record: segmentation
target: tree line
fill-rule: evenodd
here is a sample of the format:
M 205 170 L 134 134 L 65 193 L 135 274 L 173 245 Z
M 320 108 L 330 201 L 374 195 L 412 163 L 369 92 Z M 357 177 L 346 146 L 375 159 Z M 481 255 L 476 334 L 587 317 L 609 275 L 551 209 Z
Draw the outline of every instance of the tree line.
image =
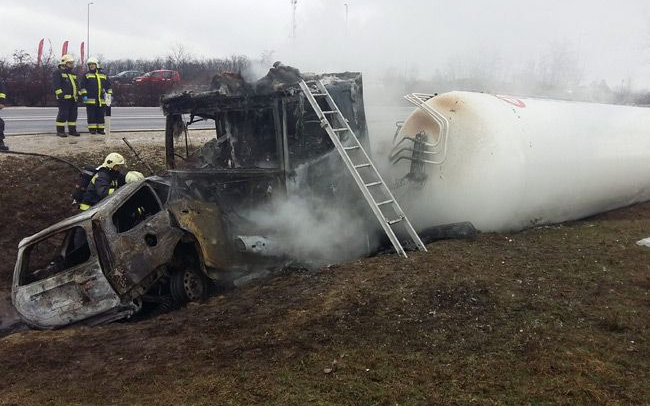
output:
M 402 95 L 413 92 L 435 92 L 440 93 L 453 90 L 464 90 L 525 96 L 532 96 L 579 101 L 624 104 L 650 105 L 650 94 L 646 91 L 634 90 L 630 79 L 612 85 L 603 80 L 592 80 L 586 84 L 583 64 L 579 57 L 579 52 L 566 43 L 555 43 L 537 60 L 523 61 L 519 66 L 512 66 L 496 54 L 480 55 L 474 57 L 460 56 L 442 60 L 432 71 L 420 72 L 417 65 L 410 65 L 402 69 L 386 68 L 380 78 L 380 86 L 385 89 L 377 95 L 390 103 L 400 100 Z M 105 59 L 99 56 L 100 62 L 105 73 L 112 75 L 128 70 L 147 72 L 162 69 L 178 70 L 182 83 L 173 87 L 151 84 L 139 86 L 115 84 L 113 100 L 115 106 L 158 106 L 161 95 L 171 91 L 208 89 L 213 75 L 223 72 L 239 72 L 245 76 L 254 67 L 270 67 L 273 62 L 273 51 L 267 51 L 257 58 L 235 55 L 225 58 L 198 58 L 192 55 L 181 45 L 176 44 L 166 56 L 148 59 Z M 0 58 L 0 77 L 7 85 L 9 103 L 13 105 L 32 106 L 55 106 L 56 102 L 51 83 L 52 72 L 57 68 L 59 58 L 50 50 L 43 57 L 40 65 L 36 64 L 34 56 L 22 50 L 16 50 L 10 58 Z M 86 67 L 78 64 L 76 68 L 80 74 Z
M 196 58 L 185 52 L 181 47 L 177 47 L 168 56 L 149 59 L 123 59 L 103 60 L 100 56 L 100 64 L 104 72 L 110 76 L 126 70 L 135 70 L 143 72 L 164 69 L 179 71 L 182 83 L 171 86 L 164 84 L 148 84 L 140 85 L 114 83 L 114 106 L 158 106 L 160 96 L 168 92 L 189 89 L 199 90 L 207 89 L 213 76 L 222 72 L 245 72 L 253 62 L 247 56 L 236 55 L 226 58 Z M 29 106 L 56 106 L 56 101 L 51 83 L 53 70 L 57 69 L 59 59 L 51 50 L 41 58 L 41 65 L 37 64 L 34 56 L 22 50 L 16 50 L 10 58 L 0 59 L 0 78 L 6 83 L 8 103 L 12 105 Z M 86 70 L 86 66 L 80 66 L 78 60 L 74 71 L 79 74 Z
M 608 83 L 606 79 L 587 77 L 585 63 L 581 59 L 579 49 L 568 42 L 554 42 L 535 59 L 523 60 L 513 63 L 512 58 L 506 59 L 498 53 L 485 52 L 474 55 L 460 55 L 443 60 L 431 71 L 423 74 L 415 64 L 399 69 L 394 68 L 385 70 L 381 82 L 388 84 L 396 84 L 388 97 L 393 98 L 413 92 L 422 92 L 425 88 L 429 92 L 441 93 L 454 90 L 478 91 L 488 93 L 538 97 L 576 101 L 636 105 L 650 105 L 650 94 L 647 90 L 635 89 L 633 78 L 629 77 L 614 83 Z

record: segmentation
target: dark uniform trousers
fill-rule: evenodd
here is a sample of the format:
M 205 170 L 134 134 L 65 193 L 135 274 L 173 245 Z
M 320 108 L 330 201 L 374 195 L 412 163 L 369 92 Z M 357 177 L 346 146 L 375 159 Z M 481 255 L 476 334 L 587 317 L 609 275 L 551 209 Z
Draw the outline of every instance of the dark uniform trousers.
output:
M 0 104 L 4 104 L 5 100 L 6 100 L 6 96 L 4 84 L 0 79 Z M 2 118 L 0 116 L 0 141 L 4 141 L 5 135 L 4 137 L 5 124 Z
M 100 106 L 88 104 L 86 105 L 87 115 L 88 129 L 92 131 L 93 130 L 104 130 L 105 126 L 104 110 L 105 108 L 104 106 Z
M 58 112 L 56 120 L 56 124 L 57 132 L 64 133 L 66 123 L 70 132 L 76 132 L 76 123 L 78 112 L 77 101 L 73 99 L 64 99 L 58 101 Z

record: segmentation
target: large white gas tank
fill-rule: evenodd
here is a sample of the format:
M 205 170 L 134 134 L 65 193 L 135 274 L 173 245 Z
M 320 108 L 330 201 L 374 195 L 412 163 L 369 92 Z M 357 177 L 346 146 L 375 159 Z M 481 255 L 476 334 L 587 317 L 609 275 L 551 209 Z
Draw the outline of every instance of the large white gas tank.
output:
M 542 99 L 517 98 L 469 92 L 451 92 L 431 98 L 409 116 L 394 141 L 388 164 L 381 165 L 392 182 L 395 195 L 412 222 L 419 229 L 452 222 L 471 221 L 477 229 L 484 231 L 517 230 L 533 226 L 576 219 L 650 199 L 650 109 L 646 108 Z

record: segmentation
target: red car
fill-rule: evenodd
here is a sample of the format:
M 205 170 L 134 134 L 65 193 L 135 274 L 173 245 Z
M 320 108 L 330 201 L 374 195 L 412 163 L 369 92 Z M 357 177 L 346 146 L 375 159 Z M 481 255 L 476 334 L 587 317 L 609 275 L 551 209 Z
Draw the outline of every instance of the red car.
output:
M 179 74 L 177 71 L 169 70 L 157 70 L 155 71 L 148 72 L 141 76 L 133 79 L 133 83 L 137 85 L 139 84 L 158 83 L 163 84 L 174 85 L 180 83 L 181 79 Z

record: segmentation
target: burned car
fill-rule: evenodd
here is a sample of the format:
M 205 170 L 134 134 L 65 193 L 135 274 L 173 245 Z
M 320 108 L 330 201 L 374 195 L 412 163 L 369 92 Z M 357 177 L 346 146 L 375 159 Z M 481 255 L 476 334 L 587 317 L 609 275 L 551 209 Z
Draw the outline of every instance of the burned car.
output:
M 27 324 L 40 328 L 54 328 L 76 323 L 98 324 L 130 316 L 148 306 L 167 308 L 204 298 L 210 281 L 230 283 L 261 271 L 283 266 L 293 260 L 272 247 L 282 244 L 273 234 L 273 230 L 261 229 L 258 223 L 247 216 L 253 210 L 264 210 L 296 193 L 340 204 L 359 218 L 372 222 L 371 214 L 347 172 L 341 170 L 342 160 L 298 86 L 298 81 L 305 77 L 321 79 L 359 139 L 366 147 L 368 139 L 363 103 L 361 75 L 357 73 L 304 75 L 292 68 L 277 63 L 265 77 L 254 83 L 247 83 L 237 74 L 218 75 L 213 82 L 213 90 L 205 92 L 185 92 L 164 97 L 161 102 L 166 118 L 166 160 L 168 172 L 164 177 L 154 177 L 126 185 L 90 209 L 54 225 L 20 242 L 12 292 L 13 304 Z M 188 141 L 188 129 L 193 123 L 207 120 L 214 121 L 214 136 L 192 150 Z
M 205 295 L 205 284 L 202 280 L 202 263 L 191 235 L 175 226 L 173 216 L 165 207 L 169 194 L 169 182 L 161 178 L 154 178 L 128 184 L 90 209 L 56 224 L 20 242 L 12 289 L 12 300 L 21 317 L 30 325 L 41 328 L 51 328 L 83 321 L 93 324 L 114 320 L 133 314 L 141 308 L 147 292 L 152 293 L 155 287 L 162 297 L 168 296 L 180 302 L 197 299 Z

